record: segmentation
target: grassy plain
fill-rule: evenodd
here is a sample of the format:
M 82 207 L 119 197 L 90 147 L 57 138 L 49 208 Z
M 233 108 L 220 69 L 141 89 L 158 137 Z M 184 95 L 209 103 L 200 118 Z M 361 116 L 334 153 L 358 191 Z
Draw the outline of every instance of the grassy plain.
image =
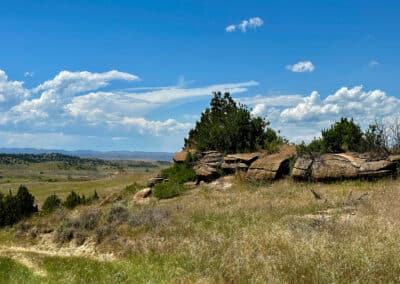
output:
M 99 219 L 94 228 L 84 229 L 87 239 L 83 245 L 78 246 L 75 239 L 63 244 L 51 245 L 50 233 L 32 237 L 29 229 L 23 229 L 18 225 L 0 231 L 0 241 L 7 246 L 0 249 L 0 282 L 15 283 L 171 283 L 257 282 L 300 283 L 365 283 L 400 282 L 400 184 L 399 180 L 385 179 L 371 182 L 357 181 L 330 183 L 298 183 L 288 179 L 266 184 L 249 184 L 237 178 L 232 188 L 221 190 L 211 189 L 205 186 L 187 191 L 179 197 L 160 201 L 152 199 L 150 203 L 140 205 L 132 203 L 132 193 L 124 193 L 120 199 L 104 206 L 97 204 L 79 207 L 73 211 L 57 212 L 48 216 L 35 217 L 24 222 L 28 228 L 43 227 L 56 231 L 62 221 L 81 220 L 91 212 L 95 212 Z M 75 187 L 83 192 L 89 192 L 94 189 L 103 194 L 123 192 L 126 185 L 136 181 L 142 183 L 149 174 L 142 170 L 89 181 L 73 182 L 66 181 L 51 183 L 36 181 L 27 184 L 40 201 L 45 194 L 40 191 L 64 193 Z M 101 230 L 107 226 L 113 230 L 102 242 L 93 245 L 96 230 Z M 125 208 L 130 215 L 122 214 L 120 210 L 111 210 L 117 205 Z M 2 189 L 7 189 L 8 184 L 2 184 Z M 320 199 L 316 198 L 311 190 L 318 194 Z
M 0 192 L 5 194 L 10 191 L 16 191 L 21 184 L 26 185 L 32 194 L 33 193 L 39 205 L 52 193 L 56 193 L 60 198 L 64 198 L 69 193 L 73 190 L 81 194 L 90 195 L 96 190 L 101 197 L 116 191 L 121 190 L 126 186 L 133 183 L 143 183 L 150 177 L 159 171 L 161 167 L 165 167 L 165 163 L 150 162 L 124 161 L 114 161 L 117 166 L 101 166 L 90 168 L 81 169 L 73 166 L 69 166 L 62 162 L 50 162 L 38 163 L 16 164 L 8 165 L 0 164 Z

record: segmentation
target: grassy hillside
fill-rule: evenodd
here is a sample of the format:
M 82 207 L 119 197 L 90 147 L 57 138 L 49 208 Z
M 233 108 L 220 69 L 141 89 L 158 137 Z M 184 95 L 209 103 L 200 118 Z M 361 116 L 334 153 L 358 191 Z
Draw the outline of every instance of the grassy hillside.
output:
M 328 184 L 316 183 L 295 183 L 287 179 L 269 184 L 250 184 L 241 182 L 239 178 L 231 189 L 217 190 L 206 187 L 191 190 L 177 198 L 161 201 L 153 200 L 148 204 L 138 205 L 132 203 L 132 192 L 119 189 L 113 192 L 118 195 L 107 205 L 81 206 L 72 211 L 58 211 L 48 216 L 36 217 L 11 228 L 1 230 L 0 282 L 101 283 L 119 282 L 123 283 L 142 282 L 160 283 L 189 282 L 297 282 L 309 283 L 330 282 L 398 282 L 400 273 L 400 245 L 398 241 L 400 234 L 400 202 L 399 183 L 395 180 L 383 180 L 372 182 L 353 181 Z M 54 234 L 69 227 L 74 233 L 72 240 L 61 243 L 54 240 Z M 100 234 L 102 238 L 95 240 Z

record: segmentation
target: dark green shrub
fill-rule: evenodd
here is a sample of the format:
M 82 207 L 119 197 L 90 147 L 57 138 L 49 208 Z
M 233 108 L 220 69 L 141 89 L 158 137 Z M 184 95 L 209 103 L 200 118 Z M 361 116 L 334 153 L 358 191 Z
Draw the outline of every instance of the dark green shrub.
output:
M 81 197 L 81 196 L 73 191 L 71 191 L 71 192 L 67 197 L 63 204 L 66 208 L 71 209 L 72 209 L 79 205 L 84 203 L 86 201 L 84 196 Z
M 25 186 L 21 185 L 18 190 L 16 196 L 12 195 L 11 190 L 7 196 L 0 194 L 0 226 L 10 226 L 16 223 L 22 219 L 30 216 L 38 211 L 37 206 L 34 205 L 34 201 L 35 199 L 33 195 L 29 193 L 28 189 Z
M 175 164 L 168 168 L 162 170 L 160 175 L 162 176 L 160 177 L 167 179 L 172 182 L 182 184 L 189 181 L 194 181 L 196 180 L 196 176 L 195 172 L 192 167 L 191 168 L 189 164 L 186 163 L 182 163 L 184 164 Z
M 323 151 L 322 140 L 320 139 L 314 138 L 308 145 L 304 143 L 304 141 L 300 144 L 296 146 L 296 150 L 298 155 L 301 156 L 306 154 L 317 153 L 322 153 Z
M 42 206 L 42 211 L 46 212 L 44 213 L 49 213 L 55 210 L 56 209 L 61 207 L 61 201 L 56 194 L 51 194 L 53 195 L 48 196 L 44 202 Z
M 184 186 L 181 184 L 176 182 L 170 181 L 164 183 L 158 184 L 155 186 L 153 192 L 154 196 L 160 199 L 166 199 L 175 197 L 185 190 Z

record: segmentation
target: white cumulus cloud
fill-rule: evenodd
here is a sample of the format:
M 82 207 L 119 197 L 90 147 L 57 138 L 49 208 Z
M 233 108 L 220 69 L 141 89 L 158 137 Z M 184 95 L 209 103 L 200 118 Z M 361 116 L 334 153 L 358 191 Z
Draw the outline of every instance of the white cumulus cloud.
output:
M 287 69 L 293 72 L 299 73 L 308 72 L 313 72 L 315 68 L 315 67 L 311 61 L 301 61 L 297 63 L 292 65 L 287 65 L 286 68 Z
M 23 87 L 24 82 L 20 81 L 10 81 L 7 75 L 4 71 L 0 69 L 0 110 L 16 104 L 29 97 L 30 94 L 28 90 Z
M 264 23 L 264 21 L 259 17 L 254 17 L 246 20 L 244 20 L 240 23 L 236 25 L 228 25 L 225 29 L 226 32 L 234 32 L 238 30 L 244 33 L 251 29 L 255 29 L 262 26 Z
M 322 100 L 318 92 L 313 91 L 309 97 L 305 97 L 303 101 L 294 107 L 285 109 L 281 114 L 281 118 L 286 121 L 303 121 L 332 119 L 339 118 L 342 116 L 353 117 L 361 123 L 367 120 L 370 121 L 376 117 L 383 117 L 397 113 L 400 109 L 400 100 L 395 97 L 386 95 L 386 93 L 380 90 L 364 91 L 362 86 L 357 86 L 352 88 L 342 87 L 333 94 Z

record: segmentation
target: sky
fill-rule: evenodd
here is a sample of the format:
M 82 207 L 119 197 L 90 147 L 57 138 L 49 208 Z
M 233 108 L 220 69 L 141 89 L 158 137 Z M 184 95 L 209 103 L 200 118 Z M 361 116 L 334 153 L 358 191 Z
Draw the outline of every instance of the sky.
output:
M 252 1 L 174 1 L 170 0 L 122 1 L 77 1 L 3 0 L 0 8 L 0 147 L 26 147 L 73 150 L 82 149 L 101 150 L 162 151 L 175 152 L 183 146 L 183 139 L 209 104 L 213 91 L 230 92 L 236 101 L 247 105 L 255 116 L 262 116 L 271 122 L 271 126 L 292 142 L 309 141 L 341 116 L 352 117 L 364 128 L 375 119 L 388 119 L 399 116 L 400 108 L 400 32 L 400 1 L 337 0 L 314 1 Z

